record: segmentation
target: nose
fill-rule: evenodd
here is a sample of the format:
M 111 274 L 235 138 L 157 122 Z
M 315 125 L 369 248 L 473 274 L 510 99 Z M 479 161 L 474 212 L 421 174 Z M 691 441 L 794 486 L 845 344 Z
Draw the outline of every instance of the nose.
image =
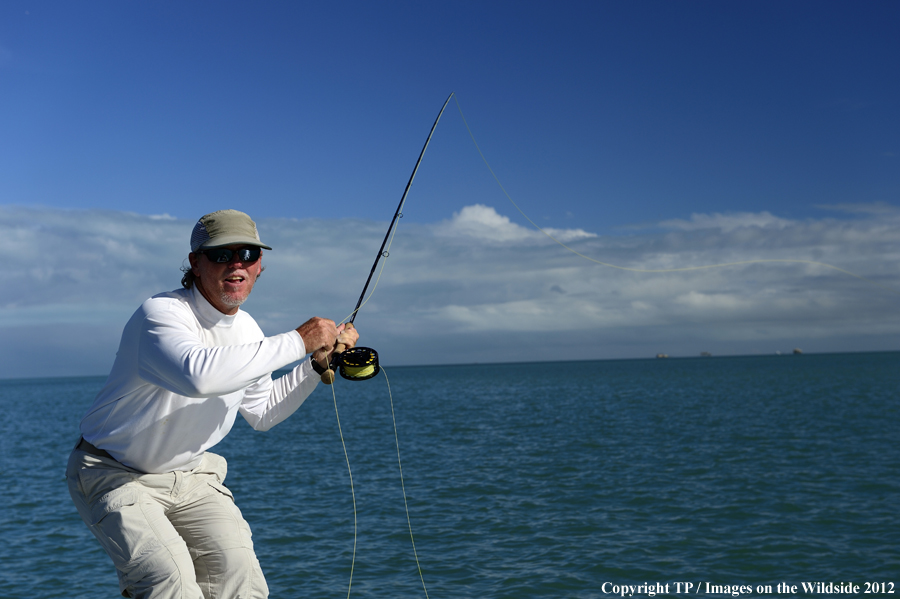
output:
M 227 264 L 230 266 L 235 264 L 243 266 L 252 264 L 256 261 L 246 260 L 241 260 L 241 252 L 237 251 L 233 253 L 231 258 Z

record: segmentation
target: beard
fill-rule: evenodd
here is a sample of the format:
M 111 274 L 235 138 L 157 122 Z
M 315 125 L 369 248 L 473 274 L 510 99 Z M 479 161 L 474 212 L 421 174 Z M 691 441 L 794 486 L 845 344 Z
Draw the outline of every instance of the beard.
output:
M 227 314 L 234 310 L 238 309 L 246 300 L 249 296 L 260 273 L 256 273 L 255 279 L 251 273 L 250 276 L 252 281 L 245 289 L 230 291 L 226 290 L 222 282 L 212 278 L 212 284 L 204 285 L 202 277 L 198 277 L 195 282 L 196 285 L 201 294 L 218 310 Z
M 222 305 L 232 308 L 240 307 L 248 298 L 259 275 L 257 275 L 256 279 L 252 279 L 252 282 L 247 289 L 242 292 L 229 292 L 222 288 L 218 288 L 215 292 Z
M 241 297 L 229 294 L 224 291 L 220 291 L 220 295 L 219 298 L 222 304 L 231 308 L 240 307 L 246 300 L 249 294 L 245 295 Z

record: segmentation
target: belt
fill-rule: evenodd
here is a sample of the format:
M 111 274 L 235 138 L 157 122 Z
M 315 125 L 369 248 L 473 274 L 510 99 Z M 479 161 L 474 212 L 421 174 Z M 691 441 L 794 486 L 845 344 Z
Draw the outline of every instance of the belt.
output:
M 74 448 L 94 456 L 103 458 L 114 459 L 109 453 L 104 450 L 98 448 L 88 442 L 82 437 L 76 447 Z

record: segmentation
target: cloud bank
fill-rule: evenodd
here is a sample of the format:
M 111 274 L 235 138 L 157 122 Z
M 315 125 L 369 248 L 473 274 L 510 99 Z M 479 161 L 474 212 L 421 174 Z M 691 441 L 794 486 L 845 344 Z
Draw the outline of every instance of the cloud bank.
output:
M 882 205 L 829 207 L 854 217 L 795 221 L 768 214 L 693 214 L 689 219 L 660 222 L 652 232 L 602 237 L 580 229 L 547 230 L 553 236 L 588 257 L 631 269 L 681 268 L 726 262 L 793 259 L 829 263 L 870 280 L 866 282 L 829 268 L 807 263 L 766 263 L 667 273 L 636 273 L 598 265 L 576 256 L 533 228 L 520 226 L 490 206 L 472 205 L 434 225 L 401 222 L 376 289 L 357 317 L 363 344 L 377 348 L 385 365 L 653 357 L 659 351 L 674 356 L 769 353 L 801 347 L 806 351 L 900 350 L 900 251 L 896 245 L 900 209 Z M 120 212 L 0 206 L 0 242 L 7 285 L 0 302 L 0 378 L 105 374 L 113 360 L 123 324 L 146 296 L 178 287 L 193 221 Z M 258 221 L 261 237 L 276 249 L 264 255 L 266 270 L 245 307 L 270 335 L 292 329 L 314 314 L 341 320 L 353 309 L 388 223 L 350 219 L 318 220 L 270 219 Z

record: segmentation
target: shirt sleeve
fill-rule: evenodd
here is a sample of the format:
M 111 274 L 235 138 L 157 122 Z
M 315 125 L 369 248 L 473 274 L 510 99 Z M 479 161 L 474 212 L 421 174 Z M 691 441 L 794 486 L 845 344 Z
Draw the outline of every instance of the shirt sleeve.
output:
M 163 315 L 148 314 L 141 326 L 138 356 L 139 375 L 144 380 L 182 396 L 200 398 L 221 396 L 255 385 L 274 371 L 302 358 L 306 353 L 302 338 L 294 331 L 260 339 L 246 344 L 211 347 L 205 347 L 195 329 L 196 325 L 187 314 L 176 309 L 169 310 Z
M 265 377 L 246 391 L 239 411 L 254 430 L 266 431 L 287 418 L 298 409 L 315 388 L 321 378 L 312 368 L 308 360 L 303 360 L 298 366 L 277 380 L 273 380 L 270 376 Z

